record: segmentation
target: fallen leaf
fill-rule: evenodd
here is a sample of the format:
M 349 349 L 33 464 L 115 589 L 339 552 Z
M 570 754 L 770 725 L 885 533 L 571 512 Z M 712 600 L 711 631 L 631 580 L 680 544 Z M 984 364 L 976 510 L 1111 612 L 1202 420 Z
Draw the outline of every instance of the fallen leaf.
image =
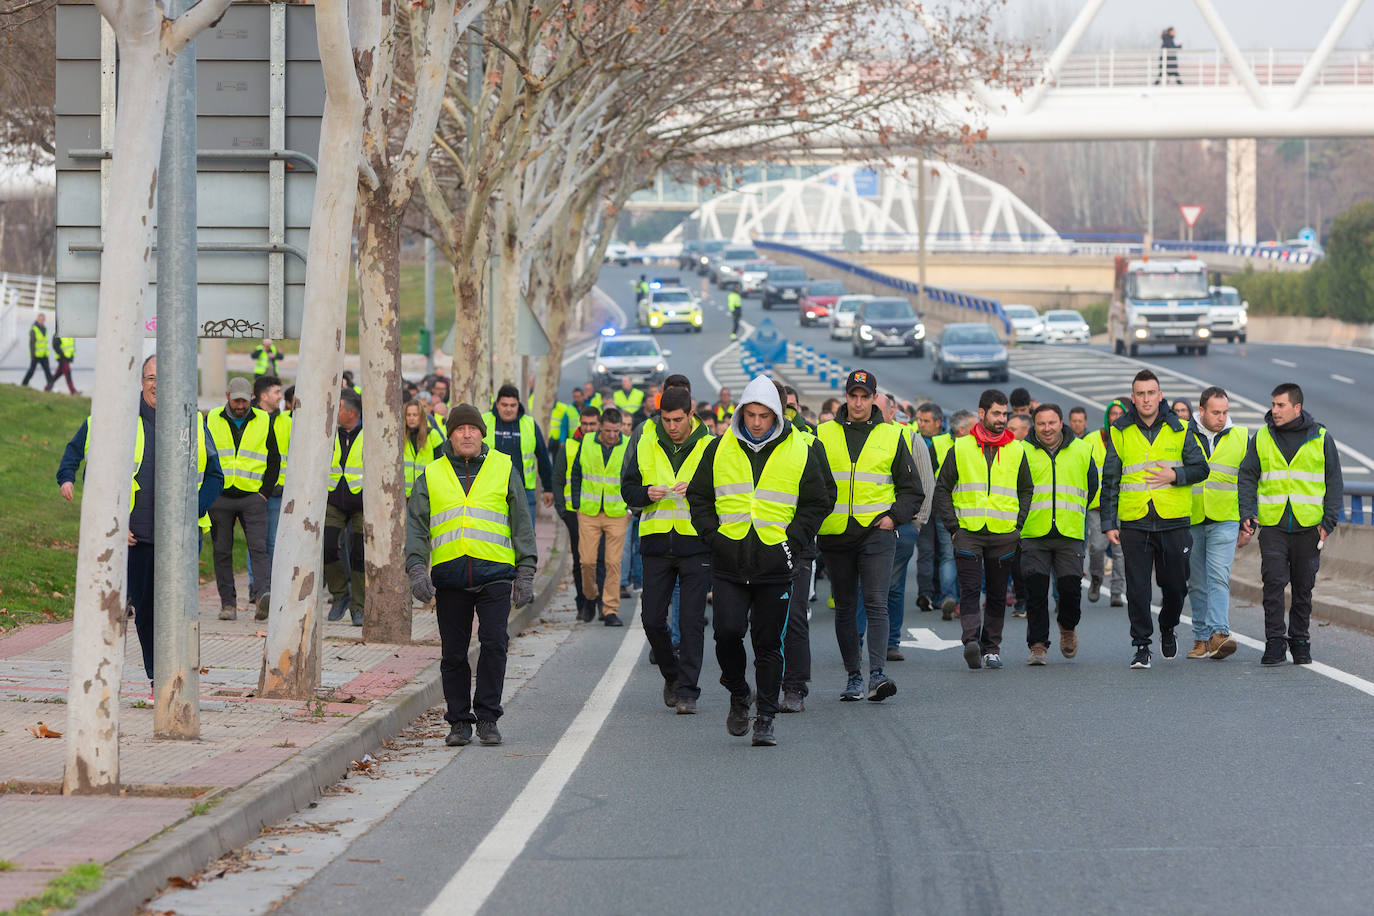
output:
M 255 637 L 264 638 L 267 636 L 266 631 L 262 630 L 258 630 L 254 633 Z
M 200 674 L 204 675 L 209 673 L 210 669 L 204 666 L 200 668 Z
M 34 737 L 41 738 L 61 738 L 63 733 L 50 728 L 46 723 L 39 721 L 35 727 L 30 727 L 27 729 Z
M 168 879 L 168 885 L 172 887 L 185 888 L 194 888 L 199 884 L 196 878 L 185 878 L 178 876 L 173 876 Z

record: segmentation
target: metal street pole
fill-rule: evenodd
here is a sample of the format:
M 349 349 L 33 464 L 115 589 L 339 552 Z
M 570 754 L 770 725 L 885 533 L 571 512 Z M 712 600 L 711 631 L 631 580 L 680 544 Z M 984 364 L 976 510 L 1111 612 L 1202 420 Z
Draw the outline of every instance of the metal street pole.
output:
M 1147 207 L 1146 232 L 1144 242 L 1144 255 L 1149 255 L 1154 237 L 1155 217 L 1154 187 L 1155 141 L 1151 138 L 1147 143 L 1146 166 L 1147 182 Z
M 158 738 L 194 739 L 199 737 L 199 635 L 197 563 L 201 539 L 196 514 L 198 487 L 197 458 L 198 444 L 196 299 L 197 295 L 196 200 L 196 106 L 195 45 L 193 41 L 175 58 L 170 83 L 158 183 L 157 322 L 158 392 L 155 445 L 155 570 L 154 681 L 155 685 L 154 732 Z M 189 0 L 165 0 L 165 16 L 175 18 L 190 5 Z

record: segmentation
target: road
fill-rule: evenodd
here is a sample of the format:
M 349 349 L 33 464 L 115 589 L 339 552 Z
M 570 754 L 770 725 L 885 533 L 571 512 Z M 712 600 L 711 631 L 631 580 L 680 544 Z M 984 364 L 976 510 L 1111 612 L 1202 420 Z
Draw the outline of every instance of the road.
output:
M 844 679 L 822 581 L 812 617 L 813 682 L 805 713 L 778 718 L 778 748 L 755 748 L 724 730 L 727 701 L 708 642 L 700 715 L 681 718 L 663 707 L 633 599 L 626 603 L 626 629 L 572 623 L 571 596 L 561 595 L 536 634 L 513 651 L 502 748 L 442 749 L 442 723 L 424 719 L 375 780 L 355 778 L 257 844 L 253 869 L 169 893 L 151 907 L 183 914 L 463 913 L 780 912 L 813 913 L 1367 913 L 1374 890 L 1374 794 L 1367 787 L 1374 748 L 1374 636 L 1333 626 L 1314 626 L 1314 667 L 1260 667 L 1261 612 L 1251 604 L 1233 604 L 1232 628 L 1249 641 L 1227 662 L 1158 659 L 1149 671 L 1132 671 L 1125 611 L 1086 604 L 1079 656 L 1068 662 L 1052 647 L 1047 668 L 1027 668 L 1024 620 L 1007 621 L 1003 671 L 968 671 L 957 651 L 958 623 L 908 610 L 917 645 L 888 667 L 900 690 L 885 704 L 838 702 Z M 1109 356 L 1093 348 L 1017 353 L 1017 375 L 1041 399 L 1055 393 L 1075 361 Z M 895 359 L 874 371 L 900 393 L 932 395 L 950 407 L 970 401 L 978 386 L 933 386 L 922 362 Z M 700 379 L 700 365 L 728 342 L 721 314 L 709 309 L 705 333 L 671 337 L 672 367 Z M 1197 362 L 1147 357 L 1145 361 L 1194 375 Z M 1250 391 L 1273 380 L 1207 373 Z M 610 293 L 638 272 L 607 271 Z M 586 374 L 576 359 L 564 369 L 565 387 Z M 1070 390 L 1086 402 L 1094 390 L 1082 379 Z M 1245 363 L 1224 349 L 1216 367 Z M 1250 344 L 1249 353 L 1287 353 Z

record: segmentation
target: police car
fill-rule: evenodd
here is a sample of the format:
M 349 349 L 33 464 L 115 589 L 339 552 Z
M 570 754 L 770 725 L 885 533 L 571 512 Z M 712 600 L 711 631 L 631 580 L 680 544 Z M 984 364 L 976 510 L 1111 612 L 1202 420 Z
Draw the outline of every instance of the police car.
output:
M 662 349 L 653 336 L 642 334 L 621 334 L 614 328 L 604 328 L 589 361 L 590 376 L 597 388 L 617 385 L 622 378 L 628 377 L 636 384 L 660 383 L 668 373 L 666 358 L 672 354 L 670 350 Z
M 658 281 L 650 282 L 649 294 L 639 299 L 637 309 L 637 324 L 639 329 L 655 331 L 670 328 L 679 328 L 687 332 L 702 332 L 703 314 L 698 302 L 690 291 L 680 286 L 660 285 Z

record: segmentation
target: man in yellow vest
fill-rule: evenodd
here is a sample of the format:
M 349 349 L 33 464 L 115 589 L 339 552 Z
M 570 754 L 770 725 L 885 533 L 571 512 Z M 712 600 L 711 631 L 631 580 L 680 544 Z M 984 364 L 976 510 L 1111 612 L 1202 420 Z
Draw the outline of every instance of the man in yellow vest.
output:
M 53 379 L 49 358 L 49 336 L 46 326 L 46 314 L 40 311 L 29 329 L 28 339 L 30 363 L 20 385 L 27 387 L 37 368 L 42 368 L 45 377 L 46 389 L 50 391 Z
M 1033 487 L 1023 441 L 1015 439 L 1008 427 L 1008 398 L 1002 390 L 988 389 L 980 397 L 977 419 L 969 434 L 958 437 L 943 462 L 936 481 L 935 512 L 952 537 L 957 568 L 964 659 L 970 669 L 1002 669 L 1000 650 L 1006 610 L 1007 585 L 1019 540 L 1019 532 L 1029 512 Z M 986 609 L 981 608 L 979 600 L 986 579 Z
M 56 370 L 44 390 L 51 391 L 58 379 L 65 379 L 69 389 L 69 393 L 74 395 L 79 393 L 74 385 L 71 367 L 75 354 L 75 339 L 70 337 L 58 337 L 54 343 L 58 361 Z
M 834 627 L 848 680 L 839 697 L 843 701 L 882 701 L 896 693 L 896 683 L 885 674 L 889 631 L 888 598 L 899 526 L 912 522 L 925 496 L 902 428 L 885 420 L 875 402 L 878 395 L 875 375 L 866 369 L 855 369 L 845 380 L 845 403 L 838 408 L 835 418 L 819 426 L 817 436 L 838 491 L 837 501 L 819 529 L 817 543 L 825 562 L 835 604 Z M 865 692 L 858 619 L 859 587 L 867 620 L 869 682 Z
M 710 549 L 716 655 L 722 671 L 720 682 L 732 695 L 725 725 L 729 734 L 739 737 L 749 733 L 749 710 L 754 698 L 746 676 L 745 634 L 750 635 L 754 653 L 758 708 L 753 737 L 754 746 L 775 746 L 774 724 L 786 664 L 784 651 L 791 598 L 800 553 L 814 537 L 835 503 L 835 484 L 829 475 L 822 448 L 784 420 L 781 400 L 773 380 L 760 375 L 746 386 L 728 432 L 709 443 L 686 492 L 693 527 Z
M 251 355 L 254 360 L 254 378 L 267 375 L 278 376 L 278 364 L 282 355 L 271 339 L 263 339 L 260 345 L 252 351 Z
M 584 615 L 589 621 L 600 611 L 604 625 L 610 627 L 624 626 L 618 615 L 620 598 L 618 587 L 628 516 L 620 485 L 623 462 L 628 442 L 621 429 L 622 415 L 618 409 L 611 407 L 601 412 L 599 430 L 595 439 L 582 441 L 570 478 L 571 499 L 578 512 L 579 534 L 579 561 L 583 579 L 583 591 L 589 606 Z M 598 552 L 604 547 L 604 580 L 598 581 Z
M 1109 545 L 1102 530 L 1100 506 L 1101 488 L 1089 505 L 1087 524 L 1088 571 L 1090 576 L 1088 600 L 1095 603 L 1100 599 L 1105 570 L 1105 560 Z M 1087 437 L 1092 447 L 1094 459 L 1100 482 L 1106 453 L 1106 446 L 1111 425 L 1125 413 L 1126 404 L 1118 399 L 1110 402 L 1104 414 L 1102 429 Z M 1109 589 L 1111 607 L 1124 607 L 1125 565 L 1122 560 L 1120 548 L 1115 547 Z M 1083 422 L 1086 428 L 1086 415 Z
M 547 446 L 541 431 L 520 400 L 519 391 L 514 385 L 504 384 L 499 388 L 492 410 L 483 415 L 486 432 L 485 443 L 494 450 L 504 452 L 521 472 L 525 487 L 529 513 L 533 519 L 536 513 L 537 491 L 542 488 L 545 508 L 553 505 L 552 484 L 552 464 Z
M 578 621 L 587 622 L 594 618 L 595 614 L 593 606 L 584 593 L 580 565 L 579 514 L 572 500 L 571 477 L 572 466 L 576 464 L 581 445 L 595 441 L 600 425 L 600 411 L 585 402 L 579 411 L 579 425 L 556 456 L 554 462 L 555 505 L 569 533 L 571 555 L 575 561 L 572 565 L 572 576 L 575 588 Z M 604 574 L 604 564 L 598 568 L 598 593 Z
M 715 412 L 718 421 L 727 421 L 732 417 L 736 409 L 732 399 L 729 387 L 722 387 L 719 389 L 718 400 L 712 407 Z
M 628 451 L 622 469 L 621 490 L 628 507 L 642 510 L 640 525 L 640 549 L 644 570 L 644 588 L 641 600 L 644 630 L 664 680 L 663 702 L 681 715 L 695 714 L 700 691 L 698 684 L 704 650 L 706 594 L 710 587 L 710 551 L 694 530 L 685 496 L 687 486 L 697 470 L 712 436 L 692 414 L 693 404 L 689 390 L 672 386 L 661 395 L 658 419 L 644 423 L 637 432 L 635 449 Z M 679 654 L 674 652 L 669 616 L 675 588 L 680 588 L 679 623 L 681 637 Z
M 1132 669 L 1150 668 L 1153 622 L 1151 614 L 1152 580 L 1157 580 L 1162 593 L 1159 621 L 1161 654 L 1167 659 L 1177 655 L 1175 629 L 1180 619 L 1187 588 L 1192 540 L 1190 529 L 1193 485 L 1204 481 L 1209 473 L 1207 460 L 1196 440 L 1186 434 L 1186 426 L 1163 400 L 1157 376 L 1147 368 L 1137 373 L 1132 382 L 1131 408 L 1110 426 L 1102 477 L 1101 521 L 1105 536 L 1119 551 L 1125 566 L 1127 608 L 1134 651 Z
M 921 612 L 932 612 L 937 604 L 944 609 L 944 620 L 952 619 L 957 603 L 957 572 L 950 533 L 941 523 L 923 525 L 919 530 L 917 546 L 918 586 L 917 606 Z M 954 439 L 951 433 L 942 431 L 944 423 L 944 413 L 940 405 L 925 401 L 915 409 L 916 426 L 926 449 L 932 473 L 937 476 L 943 461 L 952 447 Z
M 732 321 L 731 340 L 737 340 L 742 311 L 742 296 L 738 290 L 732 290 L 727 293 L 727 308 Z
M 1230 574 L 1239 535 L 1239 508 L 1237 484 L 1240 464 L 1247 450 L 1249 433 L 1245 427 L 1234 425 L 1229 416 L 1229 397 L 1223 388 L 1213 386 L 1201 392 L 1198 409 L 1189 424 L 1188 434 L 1197 441 L 1207 457 L 1210 473 L 1206 480 L 1193 486 L 1191 521 L 1192 544 L 1188 590 L 1192 613 L 1193 647 L 1185 656 L 1191 659 L 1204 658 L 1223 659 L 1234 653 L 1238 645 L 1229 629 Z
M 1273 390 L 1265 425 L 1252 437 L 1238 473 L 1239 507 L 1242 547 L 1259 530 L 1266 639 L 1262 665 L 1280 665 L 1290 653 L 1294 664 L 1311 664 L 1310 631 L 1311 595 L 1319 565 L 1321 547 L 1336 527 L 1344 499 L 1343 478 L 1336 444 L 1330 433 L 1303 408 L 1303 392 L 1296 383 L 1282 383 Z M 1292 596 L 1285 628 L 1284 590 L 1290 583 Z
M 449 747 L 469 744 L 474 725 L 481 745 L 499 745 L 503 740 L 496 724 L 503 712 L 501 701 L 507 661 L 509 616 L 512 606 L 523 607 L 532 601 L 537 552 L 532 518 L 529 514 L 523 479 L 509 457 L 485 444 L 485 421 L 473 405 L 460 404 L 446 415 L 447 437 L 437 458 L 417 477 L 406 510 L 406 566 L 413 596 L 424 602 L 435 600 L 441 643 L 441 677 L 450 732 L 445 741 Z M 468 652 L 475 617 L 480 648 L 474 690 Z
M 324 578 L 331 595 L 331 606 L 327 616 L 330 621 L 340 620 L 345 610 L 349 610 L 352 626 L 363 626 L 365 600 L 364 503 L 362 492 L 364 443 L 360 395 L 351 389 L 344 389 L 340 395 L 337 426 L 329 477 L 329 494 L 326 507 L 323 552 Z M 346 530 L 349 534 L 347 563 L 345 564 L 340 547 Z
M 639 411 L 645 400 L 645 392 L 635 387 L 631 378 L 624 375 L 621 380 L 621 389 L 615 392 L 613 396 L 614 405 L 623 415 L 628 417 L 633 415 Z
M 1033 430 L 1024 443 L 1033 486 L 1032 502 L 1021 531 L 1021 567 L 1027 591 L 1027 625 L 1028 665 L 1045 666 L 1049 641 L 1049 595 L 1051 578 L 1057 586 L 1056 616 L 1059 629 L 1061 655 L 1073 659 L 1078 647 L 1076 629 L 1081 618 L 1081 588 L 1087 505 L 1097 493 L 1099 482 L 1090 444 L 1063 425 L 1061 408 L 1054 403 L 1041 403 L 1032 412 Z
M 266 542 L 269 569 L 273 560 L 288 458 L 291 423 L 290 408 L 282 409 L 284 394 L 280 380 L 274 375 L 257 376 L 253 383 L 252 406 L 266 412 L 272 419 L 272 438 L 276 444 L 280 460 L 278 473 L 275 485 L 270 492 L 265 490 L 267 511 L 267 529 Z M 256 592 L 251 562 L 249 568 L 249 578 L 250 592 Z
M 267 502 L 276 485 L 281 458 L 273 431 L 274 420 L 268 412 L 251 406 L 252 388 L 247 379 L 238 376 L 229 382 L 226 405 L 209 412 L 207 426 L 216 444 L 225 479 L 224 490 L 209 511 L 215 576 L 221 606 L 219 620 L 234 620 L 237 614 L 236 586 L 233 558 L 235 524 L 242 525 L 252 572 L 249 600 L 256 607 L 255 620 L 266 620 L 270 599 L 271 567 L 267 546 L 268 516 Z
M 572 387 L 570 402 L 556 402 L 551 412 L 548 443 L 551 456 L 556 457 L 565 442 L 570 440 L 577 431 L 580 421 L 580 412 L 586 401 L 581 385 Z
M 132 606 L 146 673 L 150 680 L 154 678 L 155 486 L 156 460 L 155 438 L 157 387 L 157 359 L 150 355 L 142 365 L 138 424 L 135 428 L 135 462 L 129 520 L 126 591 L 127 603 Z M 224 480 L 213 439 L 207 436 L 202 418 L 198 432 L 197 464 L 199 473 L 198 508 L 201 532 L 209 529 L 208 510 L 220 494 Z M 57 479 L 62 497 L 70 502 L 74 498 L 76 475 L 81 462 L 89 457 L 89 417 L 68 443 L 57 472 Z

